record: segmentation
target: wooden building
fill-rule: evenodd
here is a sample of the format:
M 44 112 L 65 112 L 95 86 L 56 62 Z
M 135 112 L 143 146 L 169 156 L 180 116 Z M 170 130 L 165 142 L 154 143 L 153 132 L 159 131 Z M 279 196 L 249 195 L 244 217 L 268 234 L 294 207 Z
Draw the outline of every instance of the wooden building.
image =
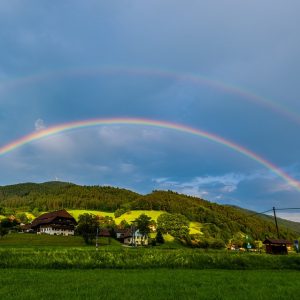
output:
M 116 238 L 119 242 L 124 243 L 124 239 L 130 235 L 131 235 L 132 230 L 129 228 L 125 229 L 115 229 L 115 234 Z
M 127 245 L 143 246 L 147 246 L 148 244 L 148 237 L 147 235 L 145 236 L 140 233 L 139 230 L 135 230 L 128 232 L 128 234 L 124 236 L 124 244 Z
M 267 238 L 263 243 L 266 247 L 266 253 L 271 254 L 288 254 L 288 247 L 293 244 L 289 241 L 282 239 L 271 239 Z
M 31 228 L 38 234 L 61 235 L 74 235 L 75 227 L 77 224 L 76 220 L 64 209 L 48 213 L 43 214 L 35 219 L 31 224 Z

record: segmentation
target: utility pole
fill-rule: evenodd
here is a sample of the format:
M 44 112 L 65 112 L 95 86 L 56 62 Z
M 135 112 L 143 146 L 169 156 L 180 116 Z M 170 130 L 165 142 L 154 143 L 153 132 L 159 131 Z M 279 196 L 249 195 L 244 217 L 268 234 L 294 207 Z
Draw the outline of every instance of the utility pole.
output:
M 280 238 L 279 235 L 279 230 L 277 220 L 276 214 L 276 210 L 274 206 L 273 209 L 274 217 L 277 233 L 278 240 Z
M 136 246 L 135 239 L 135 227 L 136 226 L 132 225 L 132 246 L 135 247 Z
M 97 227 L 96 236 L 96 250 L 98 250 L 98 245 L 99 247 L 98 242 L 99 228 L 100 227 Z

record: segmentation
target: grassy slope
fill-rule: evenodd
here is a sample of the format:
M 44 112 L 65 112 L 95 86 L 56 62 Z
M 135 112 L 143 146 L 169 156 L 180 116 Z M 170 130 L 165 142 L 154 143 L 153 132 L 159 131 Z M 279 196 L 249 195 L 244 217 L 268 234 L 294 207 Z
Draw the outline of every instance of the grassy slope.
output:
M 32 270 L 1 269 L 0 274 L 0 299 L 29 299 L 33 300 L 38 299 L 112 299 L 235 299 L 275 299 L 298 299 L 299 293 L 299 287 L 297 279 L 298 272 L 292 271 L 244 271 L 208 270 L 172 270 L 168 269 L 150 270 Z
M 77 220 L 78 220 L 79 216 L 80 215 L 85 213 L 92 214 L 100 216 L 109 216 L 114 218 L 114 213 L 106 212 L 102 211 L 90 210 L 73 210 L 67 209 L 68 212 Z
M 162 213 L 166 213 L 162 211 L 140 210 L 133 210 L 129 212 L 128 212 L 117 218 L 116 217 L 116 222 L 117 224 L 121 222 L 124 219 L 129 223 L 133 221 L 137 218 L 142 214 L 145 214 L 152 218 L 153 220 L 157 221 L 157 219 Z

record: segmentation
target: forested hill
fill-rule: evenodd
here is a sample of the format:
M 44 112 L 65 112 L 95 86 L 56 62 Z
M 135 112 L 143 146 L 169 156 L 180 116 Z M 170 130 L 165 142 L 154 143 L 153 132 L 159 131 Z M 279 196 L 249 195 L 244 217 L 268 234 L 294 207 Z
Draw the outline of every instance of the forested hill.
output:
M 31 210 L 35 208 L 44 211 L 54 210 L 63 208 L 84 209 L 93 209 L 107 211 L 114 211 L 122 206 L 122 204 L 129 203 L 141 196 L 141 195 L 128 190 L 111 187 L 93 186 L 82 186 L 70 183 L 60 182 L 55 181 L 38 184 L 34 183 L 25 183 L 0 187 L 0 205 L 13 208 L 27 208 Z
M 43 184 L 27 183 L 0 187 L 0 206 L 18 210 L 31 211 L 35 210 L 46 211 L 56 210 L 61 208 L 98 210 L 110 212 L 114 212 L 119 209 L 126 211 L 131 210 L 159 210 L 171 213 L 178 213 L 186 216 L 189 220 L 204 223 L 202 231 L 207 231 L 210 236 L 218 236 L 227 239 L 231 235 L 238 232 L 242 232 L 250 235 L 254 238 L 263 238 L 267 235 L 275 237 L 276 235 L 274 223 L 272 218 L 258 215 L 252 216 L 253 212 L 250 212 L 237 207 L 216 204 L 199 198 L 188 196 L 169 191 L 154 191 L 150 194 L 146 195 L 142 195 L 125 189 L 111 187 L 93 186 L 81 186 L 70 183 L 58 182 L 48 182 Z M 300 230 L 300 223 L 285 221 L 281 223 L 280 232 L 283 238 L 293 238 L 299 236 Z

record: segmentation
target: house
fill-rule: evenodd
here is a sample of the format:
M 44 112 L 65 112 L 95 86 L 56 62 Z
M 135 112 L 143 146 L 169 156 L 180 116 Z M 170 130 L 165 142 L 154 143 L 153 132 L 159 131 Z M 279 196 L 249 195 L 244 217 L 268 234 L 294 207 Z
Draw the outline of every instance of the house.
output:
M 125 237 L 127 237 L 131 234 L 132 230 L 129 228 L 125 229 L 121 229 L 117 228 L 116 230 L 115 228 L 115 236 L 118 241 L 122 243 L 124 243 L 124 241 Z
M 34 233 L 33 229 L 31 228 L 31 224 L 21 224 L 20 227 L 21 232 L 26 233 Z
M 99 236 L 102 237 L 111 237 L 111 234 L 109 229 L 107 228 L 102 228 L 101 230 L 100 228 Z
M 66 236 L 70 235 L 74 235 L 74 231 L 77 224 L 76 220 L 64 209 L 48 213 L 43 214 L 35 219 L 31 224 L 31 228 L 38 234 L 60 235 L 64 235 Z
M 140 233 L 139 230 L 131 230 L 125 235 L 124 236 L 124 244 L 126 245 L 143 246 L 148 245 L 148 237 L 147 235 L 145 236 Z
M 263 243 L 265 246 L 266 244 L 266 253 L 271 254 L 288 254 L 288 247 L 293 244 L 292 243 L 286 240 L 280 239 L 271 239 L 267 238 Z

